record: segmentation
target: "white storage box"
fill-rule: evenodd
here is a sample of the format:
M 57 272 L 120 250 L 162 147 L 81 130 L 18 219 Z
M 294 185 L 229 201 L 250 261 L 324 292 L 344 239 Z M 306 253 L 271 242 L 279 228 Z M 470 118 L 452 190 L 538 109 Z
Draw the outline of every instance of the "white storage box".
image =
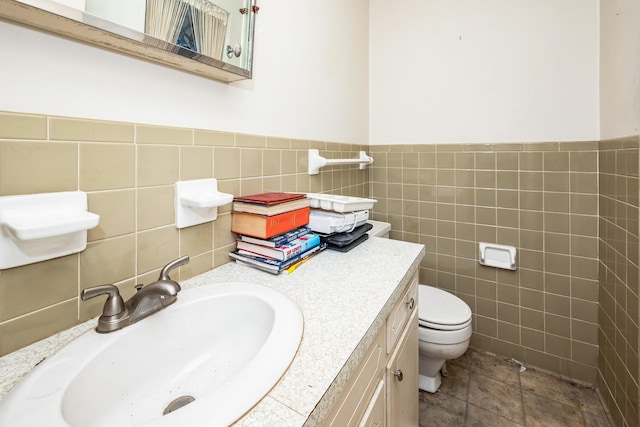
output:
M 365 223 L 369 216 L 369 211 L 365 210 L 347 213 L 343 213 L 312 209 L 310 215 L 309 227 L 316 233 L 325 234 L 330 234 L 344 232 L 348 232 Z
M 307 193 L 307 196 L 310 200 L 310 207 L 337 212 L 351 212 L 371 209 L 378 200 L 363 198 L 337 195 L 314 193 Z

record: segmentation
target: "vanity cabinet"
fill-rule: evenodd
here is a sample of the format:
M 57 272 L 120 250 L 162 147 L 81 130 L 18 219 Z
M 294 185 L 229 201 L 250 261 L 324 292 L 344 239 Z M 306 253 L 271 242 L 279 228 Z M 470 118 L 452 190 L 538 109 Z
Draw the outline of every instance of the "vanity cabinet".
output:
M 307 426 L 363 426 L 414 427 L 418 425 L 418 387 L 413 382 L 418 380 L 416 338 L 415 333 L 418 305 L 416 272 L 425 253 L 424 245 L 390 239 L 372 238 L 350 252 L 325 251 L 291 275 L 273 275 L 231 262 L 181 282 L 183 289 L 249 282 L 262 285 L 281 292 L 295 302 L 303 313 L 305 325 L 298 351 L 289 368 L 262 401 L 232 425 L 239 427 L 248 427 L 268 425 Z M 65 346 L 73 339 L 96 326 L 93 319 L 20 350 L 0 358 L 0 400 L 42 360 Z M 327 327 L 327 319 L 335 319 L 340 331 Z M 399 370 L 403 372 L 402 382 L 395 374 Z M 367 306 L 358 306 L 365 301 Z
M 385 323 L 368 349 L 346 384 L 342 393 L 323 422 L 323 426 L 343 427 L 347 426 L 374 427 L 414 427 L 418 425 L 418 313 L 417 305 L 418 296 L 418 279 L 416 273 L 409 282 L 403 294 L 388 316 Z

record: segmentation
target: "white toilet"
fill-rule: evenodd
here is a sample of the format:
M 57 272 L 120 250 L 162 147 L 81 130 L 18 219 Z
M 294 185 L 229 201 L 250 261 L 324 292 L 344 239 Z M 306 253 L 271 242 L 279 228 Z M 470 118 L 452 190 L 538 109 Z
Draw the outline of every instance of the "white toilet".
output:
M 462 300 L 449 292 L 430 286 L 419 284 L 419 291 L 419 389 L 433 393 L 437 391 L 441 383 L 441 374 L 446 360 L 454 359 L 463 355 L 468 348 L 472 332 L 472 312 L 468 305 Z M 373 236 L 388 238 L 391 224 L 369 220 L 373 227 L 368 233 Z

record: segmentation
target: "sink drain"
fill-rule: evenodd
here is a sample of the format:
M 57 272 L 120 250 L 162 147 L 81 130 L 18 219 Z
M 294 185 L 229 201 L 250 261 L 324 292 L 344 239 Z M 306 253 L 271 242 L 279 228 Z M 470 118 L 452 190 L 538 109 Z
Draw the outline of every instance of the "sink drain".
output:
M 185 406 L 190 403 L 196 400 L 195 399 L 195 398 L 191 396 L 187 395 L 186 396 L 182 396 L 175 399 L 164 409 L 163 414 L 164 415 L 166 415 Z

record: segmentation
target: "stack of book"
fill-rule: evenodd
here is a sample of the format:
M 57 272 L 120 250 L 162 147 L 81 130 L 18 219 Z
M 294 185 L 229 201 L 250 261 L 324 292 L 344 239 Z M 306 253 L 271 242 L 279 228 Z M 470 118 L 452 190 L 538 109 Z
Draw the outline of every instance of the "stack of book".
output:
M 272 192 L 234 198 L 232 210 L 232 231 L 239 235 L 236 250 L 228 255 L 238 263 L 249 266 L 275 274 L 286 272 L 292 272 L 296 267 L 324 249 L 326 245 L 322 244 L 318 235 L 312 232 L 308 226 L 310 211 L 310 202 L 304 193 L 288 193 Z

